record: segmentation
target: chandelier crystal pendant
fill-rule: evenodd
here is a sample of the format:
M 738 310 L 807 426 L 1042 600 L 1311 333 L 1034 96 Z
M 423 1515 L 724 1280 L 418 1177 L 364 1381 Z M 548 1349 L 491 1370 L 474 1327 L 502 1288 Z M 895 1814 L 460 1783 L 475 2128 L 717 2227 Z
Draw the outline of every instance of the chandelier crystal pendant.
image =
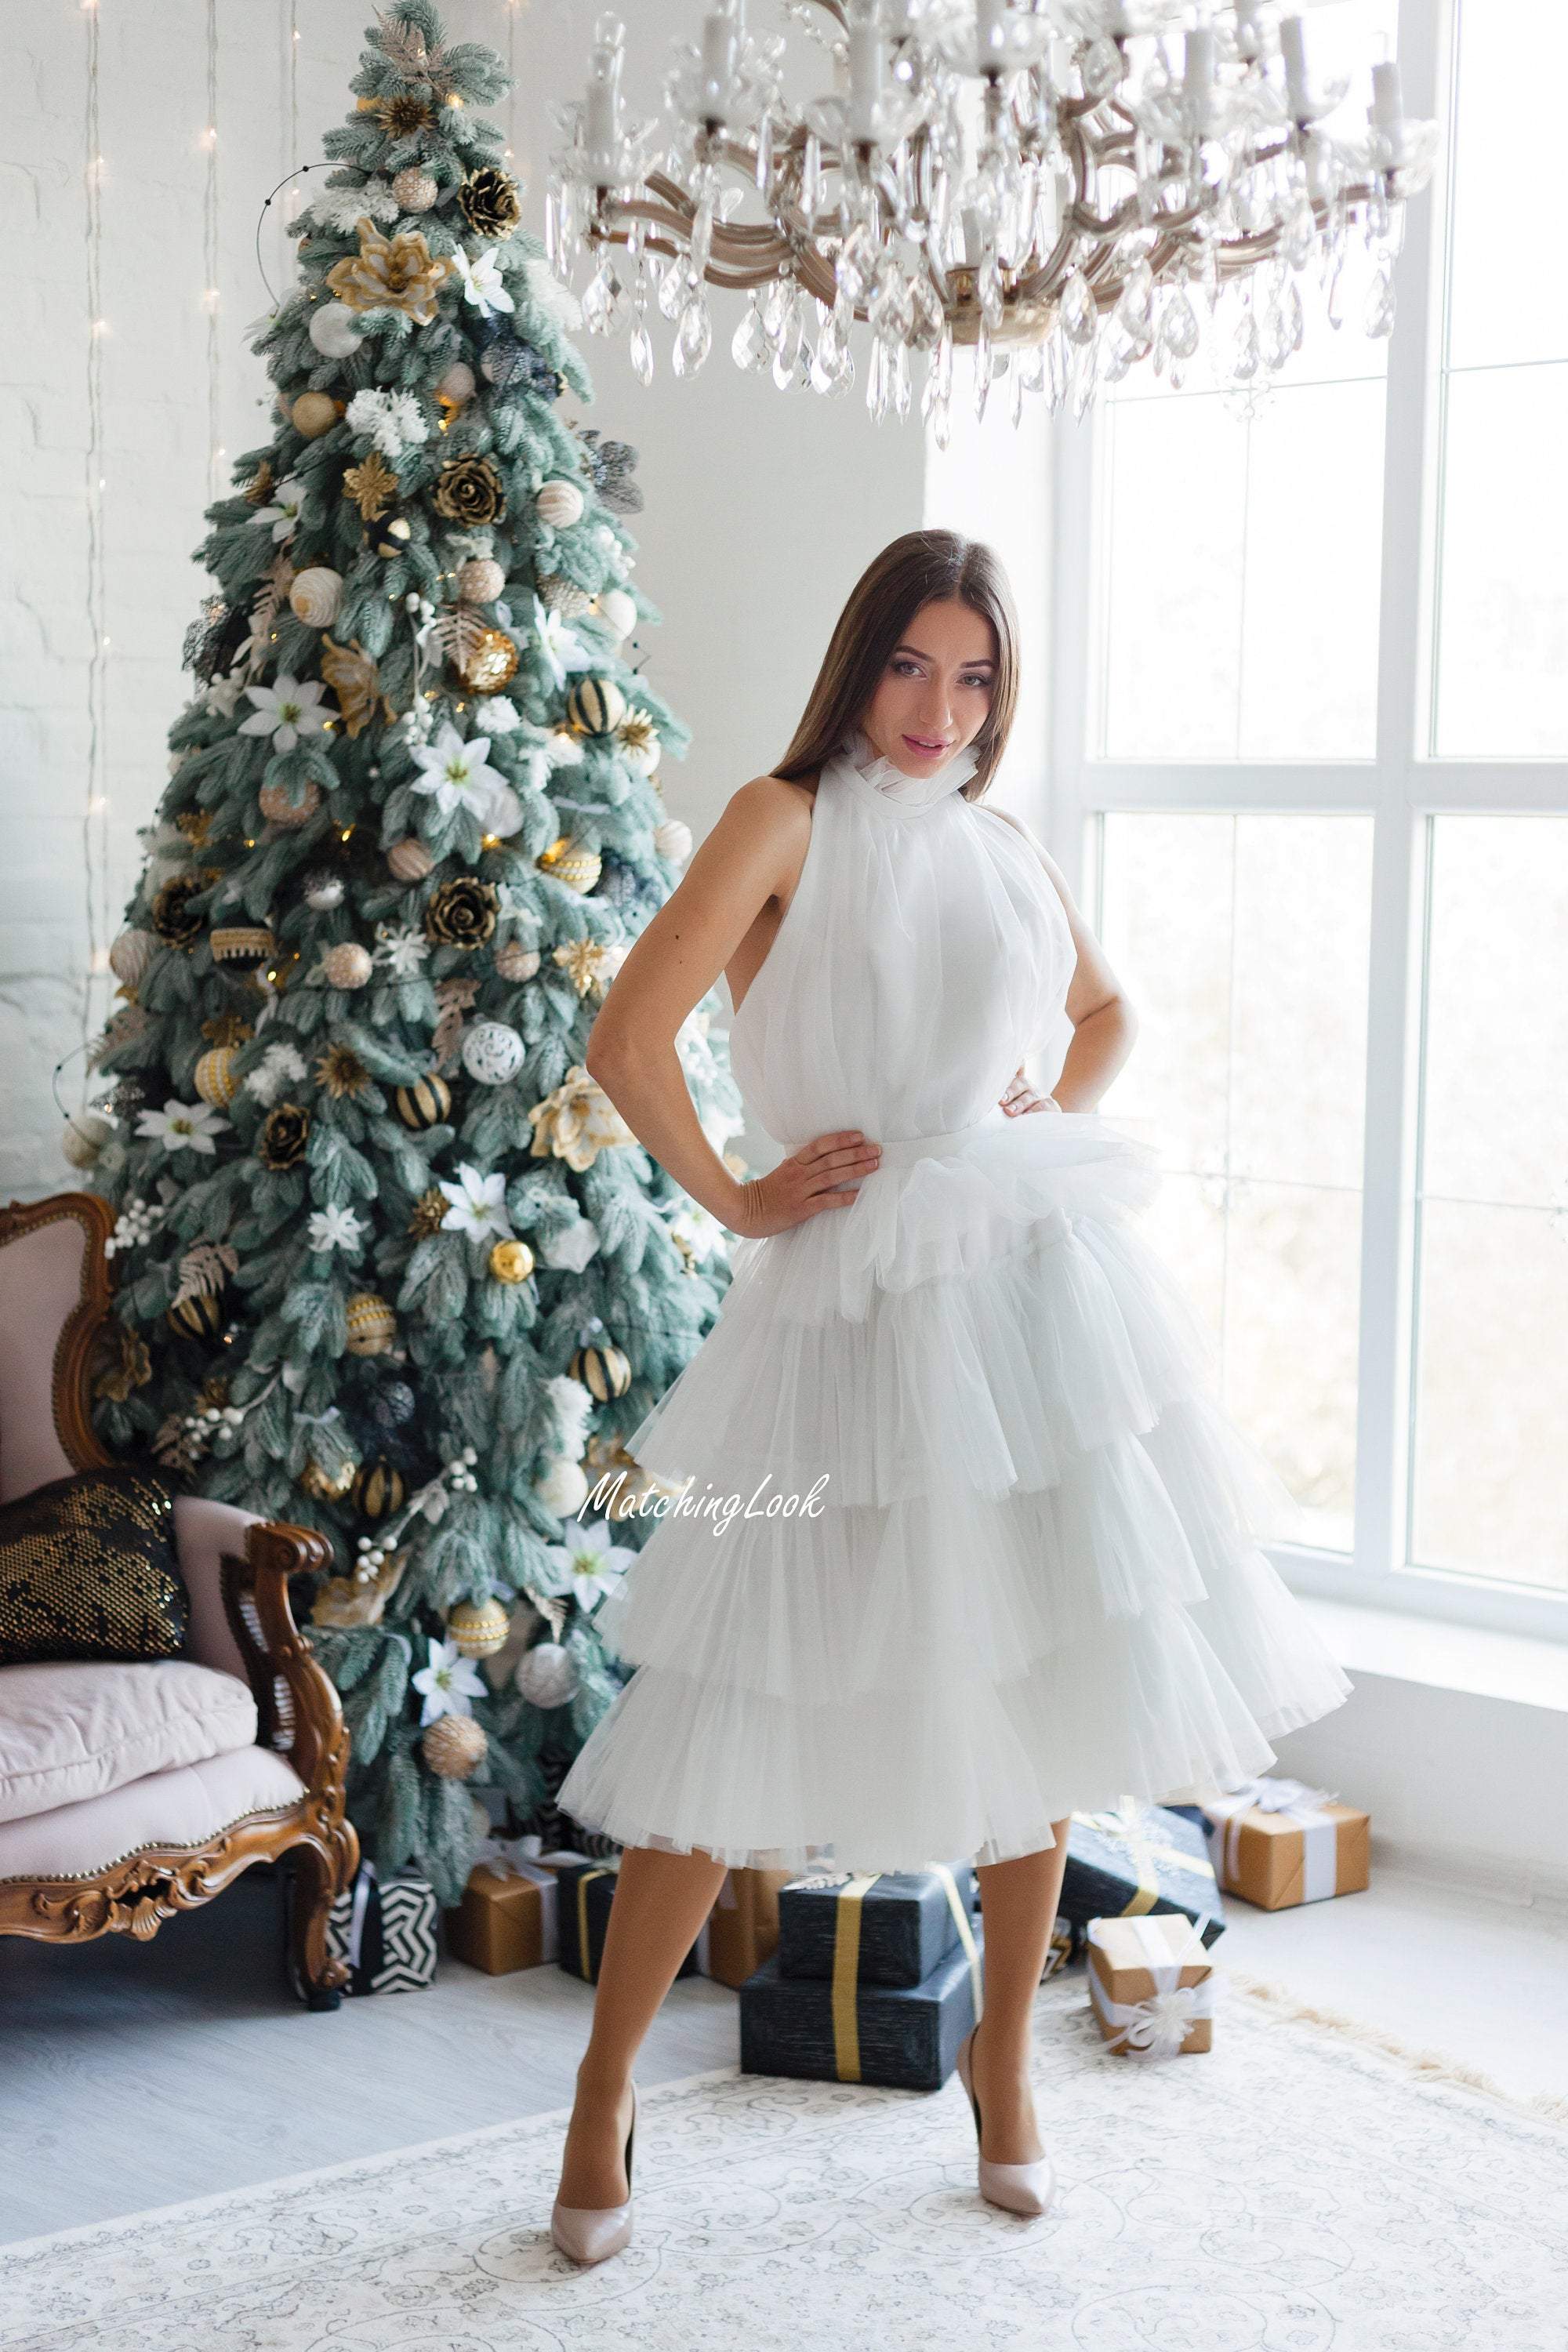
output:
M 830 53 L 837 89 L 797 109 L 784 99 L 785 37 L 749 31 L 743 0 L 719 0 L 704 18 L 700 44 L 677 43 L 658 121 L 628 121 L 623 97 L 624 26 L 610 14 L 596 19 L 586 98 L 552 108 L 567 144 L 551 158 L 545 250 L 567 287 L 592 247 L 595 267 L 579 299 L 589 332 L 629 329 L 632 365 L 645 384 L 654 371 L 649 302 L 674 325 L 673 372 L 694 374 L 712 348 L 709 284 L 750 297 L 731 344 L 740 367 L 771 371 L 779 388 L 842 395 L 855 381 L 849 333 L 858 320 L 871 329 L 866 400 L 874 418 L 910 412 L 912 353 L 928 358 L 921 410 L 946 446 L 956 344 L 973 348 L 975 413 L 984 415 L 993 381 L 1010 375 L 1014 424 L 1028 391 L 1079 415 L 1141 361 L 1177 385 L 1205 341 L 1220 383 L 1266 383 L 1301 345 L 1304 280 L 1339 326 L 1346 252 L 1363 242 L 1370 268 L 1362 323 L 1369 336 L 1389 333 L 1405 202 L 1431 177 L 1438 126 L 1405 117 L 1396 64 L 1374 62 L 1366 128 L 1331 128 L 1349 84 L 1313 80 L 1303 17 L 1242 0 L 783 0 L 786 16 Z M 752 197 L 763 217 L 731 217 Z

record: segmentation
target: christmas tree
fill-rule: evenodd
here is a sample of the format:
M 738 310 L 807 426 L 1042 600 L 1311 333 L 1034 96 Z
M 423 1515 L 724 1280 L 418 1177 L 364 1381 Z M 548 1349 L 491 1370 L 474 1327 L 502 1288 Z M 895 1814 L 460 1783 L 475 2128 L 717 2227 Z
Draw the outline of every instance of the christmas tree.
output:
M 92 1058 L 113 1094 L 71 1121 L 67 1150 L 116 1208 L 117 1318 L 97 1386 L 103 1436 L 118 1450 L 147 1450 L 194 1489 L 330 1535 L 337 1570 L 308 1594 L 310 1642 L 341 1689 L 353 1744 L 349 1811 L 382 1873 L 413 1865 L 455 1903 L 484 1827 L 474 1788 L 502 1790 L 518 1825 L 535 1815 L 627 1672 L 595 1638 L 593 1611 L 657 1517 L 624 1517 L 649 1491 L 619 1444 L 692 1354 L 730 1279 L 724 1232 L 642 1150 L 582 1064 L 588 1027 L 628 943 L 674 887 L 691 836 L 664 811 L 657 764 L 689 737 L 622 650 L 652 607 L 632 588 L 635 452 L 562 416 L 592 386 L 566 332 L 575 310 L 521 220 L 499 130 L 475 111 L 508 87 L 492 50 L 447 42 L 426 0 L 401 0 L 367 30 L 353 110 L 325 143 L 333 164 L 301 218 L 298 282 L 256 335 L 277 395 L 273 438 L 242 457 L 198 554 L 218 584 L 184 641 L 197 689 L 169 733 L 171 774 L 112 964 L 123 998 Z M 710 995 L 677 1041 L 704 1128 L 720 1150 L 742 1125 L 735 1086 L 708 1041 Z M 598 1471 L 626 1473 L 607 1515 L 578 1514 Z

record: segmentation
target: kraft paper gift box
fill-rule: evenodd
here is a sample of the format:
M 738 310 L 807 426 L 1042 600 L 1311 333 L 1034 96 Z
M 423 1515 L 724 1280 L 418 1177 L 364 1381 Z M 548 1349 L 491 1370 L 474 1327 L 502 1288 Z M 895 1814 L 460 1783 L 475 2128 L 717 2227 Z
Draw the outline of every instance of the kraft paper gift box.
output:
M 1121 2053 L 1143 2061 L 1211 2050 L 1215 1982 L 1213 1966 L 1192 1923 L 1179 1912 L 1098 1918 L 1087 1927 L 1088 1986 L 1091 2005 L 1103 2039 Z
M 860 1913 L 857 1927 L 858 1975 L 859 1982 L 916 1987 L 960 1940 L 979 1896 L 975 1873 L 971 1864 L 933 1864 L 924 1871 L 853 1874 L 813 1872 L 787 1879 L 778 1894 L 778 1958 L 781 1976 L 823 1979 L 835 1974 L 844 1930 L 843 1906 L 853 1903 Z
M 1202 1827 L 1181 1812 L 1125 1798 L 1116 1810 L 1072 1813 L 1058 1912 L 1083 1928 L 1095 1917 L 1181 1913 L 1194 1927 L 1206 1947 L 1224 1932 L 1223 1908 L 1213 1863 Z
M 1208 1847 L 1218 1885 L 1262 1908 L 1276 1909 L 1365 1889 L 1369 1885 L 1370 1815 L 1364 1811 L 1334 1801 L 1332 1793 L 1283 1776 L 1264 1776 L 1228 1792 L 1205 1796 L 1204 1808 L 1213 1821 Z
M 569 1850 L 542 1855 L 540 1835 L 536 1833 L 513 1840 L 494 1837 L 482 1843 L 460 1905 L 446 1913 L 447 1948 L 455 1956 L 489 1974 L 506 1973 L 553 1961 L 557 1956 L 557 1873 L 564 1864 L 590 1859 Z
M 740 1987 L 741 2072 L 932 2091 L 941 2088 L 952 2069 L 957 2048 L 982 2006 L 984 1939 L 979 1922 L 965 1922 L 964 1934 L 919 1985 L 866 1983 L 856 1975 L 853 1932 L 847 1937 L 831 1979 L 784 1976 L 777 1951 Z
M 417 1874 L 403 1873 L 383 1879 L 371 1862 L 362 1863 L 353 1884 L 336 1899 L 329 1915 L 326 1937 L 329 1953 L 348 1962 L 351 1973 L 345 1991 L 357 1995 L 425 1989 L 434 1981 L 437 1958 L 437 1906 L 434 1889 Z
M 618 1868 L 618 1858 L 603 1861 L 576 1857 L 562 1863 L 557 1870 L 557 1961 L 564 1970 L 588 1981 L 596 1983 Z M 707 1922 L 676 1971 L 677 1979 L 704 1973 L 709 1935 Z
M 787 1870 L 740 1866 L 727 1871 L 705 1927 L 706 1940 L 699 1939 L 704 1974 L 736 1990 L 776 1949 L 779 1935 L 779 1892 L 796 1874 Z

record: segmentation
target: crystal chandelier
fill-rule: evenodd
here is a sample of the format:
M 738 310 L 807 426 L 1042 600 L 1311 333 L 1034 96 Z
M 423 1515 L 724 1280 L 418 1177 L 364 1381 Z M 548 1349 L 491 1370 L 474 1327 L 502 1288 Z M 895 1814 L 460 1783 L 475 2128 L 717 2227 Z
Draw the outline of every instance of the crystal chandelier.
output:
M 796 110 L 783 98 L 785 37 L 749 31 L 742 0 L 720 0 L 704 17 L 700 44 L 678 44 L 658 121 L 628 122 L 621 90 L 624 26 L 611 15 L 596 20 L 586 97 L 552 109 L 568 143 L 551 158 L 545 241 L 552 266 L 569 287 L 587 247 L 598 253 L 581 300 L 588 331 L 604 335 L 625 322 L 638 378 L 652 378 L 649 298 L 674 325 L 673 372 L 693 374 L 712 346 L 707 284 L 750 296 L 731 346 L 739 366 L 771 370 L 778 386 L 840 395 L 853 383 L 852 325 L 871 329 L 866 403 L 876 419 L 911 407 L 911 353 L 928 356 L 921 410 L 945 447 L 956 344 L 973 347 L 975 412 L 1006 375 L 1015 425 L 1029 391 L 1077 415 L 1142 360 L 1175 385 L 1204 345 L 1222 383 L 1268 383 L 1302 342 L 1302 281 L 1320 289 L 1337 327 L 1347 250 L 1363 242 L 1369 272 L 1363 322 L 1369 336 L 1389 333 L 1405 201 L 1431 176 L 1438 128 L 1405 118 L 1396 64 L 1373 63 L 1366 128 L 1330 128 L 1349 84 L 1314 79 L 1302 18 L 1250 0 L 784 0 L 785 14 L 831 53 L 837 89 Z M 763 218 L 731 217 L 752 196 Z

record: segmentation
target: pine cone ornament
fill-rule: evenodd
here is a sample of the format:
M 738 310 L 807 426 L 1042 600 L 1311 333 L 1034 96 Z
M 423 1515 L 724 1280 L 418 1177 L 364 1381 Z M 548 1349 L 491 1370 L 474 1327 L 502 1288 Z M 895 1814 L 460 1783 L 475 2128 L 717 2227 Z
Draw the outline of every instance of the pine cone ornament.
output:
M 475 235 L 500 239 L 509 238 L 522 219 L 518 184 L 503 171 L 491 165 L 470 172 L 457 190 L 456 204 L 464 219 Z

